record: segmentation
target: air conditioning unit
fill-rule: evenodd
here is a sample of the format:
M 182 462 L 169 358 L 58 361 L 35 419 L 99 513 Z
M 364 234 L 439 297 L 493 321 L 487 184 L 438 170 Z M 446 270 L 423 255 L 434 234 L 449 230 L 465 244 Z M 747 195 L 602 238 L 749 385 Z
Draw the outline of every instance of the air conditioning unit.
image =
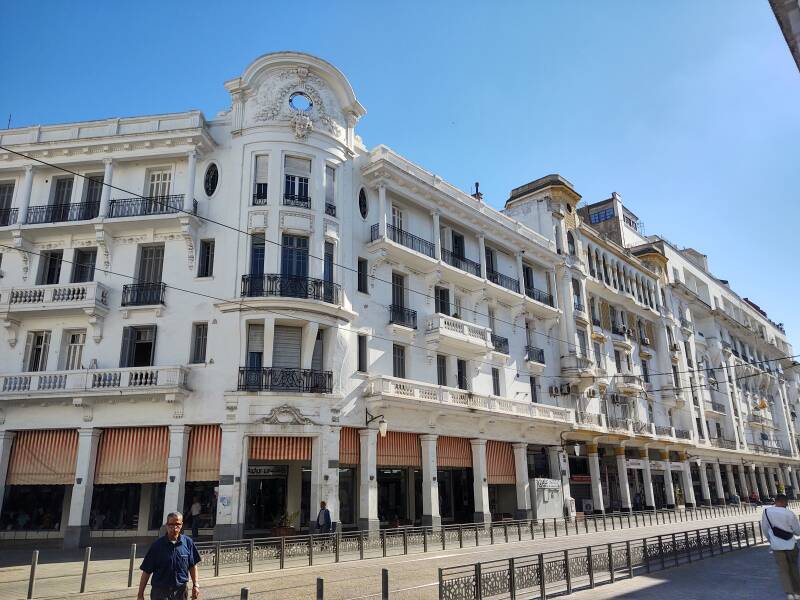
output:
M 561 395 L 569 395 L 571 390 L 570 389 L 570 385 L 568 384 L 561 384 L 560 389 Z
M 676 343 L 673 343 L 670 347 L 670 351 L 675 352 L 679 352 L 680 350 L 680 345 Z
M 551 396 L 556 396 L 560 395 L 559 388 L 557 385 L 552 385 L 554 386 L 549 386 L 548 391 Z
M 645 345 L 649 346 L 651 343 L 649 338 L 645 337 L 642 338 L 642 343 Z
M 595 398 L 597 395 L 597 393 L 595 389 L 593 388 L 589 388 L 586 392 L 587 397 L 591 398 Z

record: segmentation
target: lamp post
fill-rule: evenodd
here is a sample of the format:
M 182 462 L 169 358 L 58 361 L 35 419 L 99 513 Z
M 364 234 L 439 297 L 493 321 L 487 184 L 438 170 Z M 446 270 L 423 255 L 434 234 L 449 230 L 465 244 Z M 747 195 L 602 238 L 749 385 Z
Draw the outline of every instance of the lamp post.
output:
M 365 424 L 367 427 L 371 423 L 377 420 L 378 427 L 379 433 L 382 438 L 386 437 L 388 428 L 388 424 L 383 414 L 377 415 L 372 415 L 367 408 L 365 418 Z

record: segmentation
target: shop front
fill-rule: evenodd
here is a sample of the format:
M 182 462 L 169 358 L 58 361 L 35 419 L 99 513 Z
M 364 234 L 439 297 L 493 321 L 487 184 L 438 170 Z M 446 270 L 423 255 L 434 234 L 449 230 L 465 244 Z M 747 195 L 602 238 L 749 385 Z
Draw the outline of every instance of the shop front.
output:
M 513 519 L 517 510 L 516 487 L 516 477 L 513 448 L 511 443 L 499 441 L 489 440 L 486 444 L 487 473 L 490 511 L 493 520 Z
M 397 432 L 388 432 L 385 437 L 379 436 L 377 440 L 377 460 L 378 518 L 382 527 L 395 527 L 420 523 L 422 516 L 422 492 L 421 451 L 419 435 L 415 433 Z
M 437 439 L 437 476 L 439 500 L 439 509 L 442 523 L 447 524 L 472 522 L 474 515 L 474 496 L 471 441 L 467 438 L 440 436 Z
M 189 437 L 187 458 L 186 477 L 183 510 L 187 529 L 193 528 L 195 518 L 197 528 L 201 536 L 207 536 L 212 535 L 216 519 L 218 488 L 220 467 L 221 431 L 219 425 L 200 425 L 192 427 Z M 200 512 L 196 517 L 192 515 L 192 506 L 196 503 L 200 505 Z

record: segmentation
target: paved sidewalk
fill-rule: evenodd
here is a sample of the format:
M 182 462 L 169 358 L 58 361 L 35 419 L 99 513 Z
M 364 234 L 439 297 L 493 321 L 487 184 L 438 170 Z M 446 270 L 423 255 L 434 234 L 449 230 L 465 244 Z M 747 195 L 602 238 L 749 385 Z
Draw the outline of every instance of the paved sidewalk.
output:
M 467 548 L 357 561 L 301 567 L 212 578 L 208 569 L 201 572 L 205 600 L 238 599 L 240 587 L 250 587 L 250 598 L 261 600 L 296 600 L 313 598 L 316 578 L 321 576 L 325 582 L 325 598 L 329 600 L 353 600 L 357 598 L 379 598 L 381 568 L 389 569 L 392 600 L 438 598 L 438 568 L 488 560 L 500 559 L 547 551 L 632 539 L 729 523 L 757 520 L 760 515 L 756 513 L 741 516 L 611 531 L 571 536 Z M 135 598 L 135 590 L 125 588 L 127 572 L 115 570 L 114 565 L 119 566 L 119 561 L 106 561 L 92 567 L 88 590 L 82 597 L 93 600 Z M 0 569 L 0 599 L 24 598 L 27 581 L 27 569 Z M 60 578 L 56 570 L 51 570 L 51 580 L 37 584 L 37 597 L 45 596 L 63 598 L 77 595 L 79 578 Z M 91 591 L 103 587 L 109 589 L 111 583 L 115 583 L 116 591 Z M 75 563 L 63 563 L 59 569 L 71 564 L 70 570 L 74 573 Z M 658 576 L 669 578 L 669 572 Z
M 569 600 L 662 600 L 668 598 L 679 598 L 683 600 L 785 600 L 774 561 L 766 546 L 738 551 L 649 575 L 644 575 L 620 582 L 572 594 Z

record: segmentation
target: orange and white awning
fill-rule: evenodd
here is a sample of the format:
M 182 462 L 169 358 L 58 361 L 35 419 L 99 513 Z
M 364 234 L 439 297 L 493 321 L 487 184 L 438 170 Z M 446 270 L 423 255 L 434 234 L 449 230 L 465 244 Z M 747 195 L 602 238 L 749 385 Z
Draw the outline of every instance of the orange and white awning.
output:
M 167 478 L 169 447 L 169 429 L 165 426 L 159 427 L 140 427 L 104 429 L 99 443 L 95 475 L 95 484 L 144 483 L 165 482 Z
M 514 484 L 516 481 L 516 476 L 513 450 L 512 443 L 489 440 L 486 445 L 487 471 L 488 484 Z
M 452 437 L 448 436 L 439 436 L 437 439 L 437 467 L 465 468 L 472 468 L 472 450 L 469 438 Z
M 221 443 L 221 429 L 219 425 L 200 425 L 192 427 L 189 438 L 187 462 L 186 481 L 219 481 Z
M 8 485 L 68 485 L 74 483 L 78 442 L 78 432 L 74 429 L 58 429 L 54 430 L 31 430 L 17 432 L 14 438 L 10 455 L 6 481 Z
M 339 456 L 339 461 L 340 465 L 358 465 L 360 462 L 360 438 L 358 429 L 350 427 L 342 427 L 340 431 Z
M 421 467 L 421 448 L 418 434 L 414 433 L 398 432 L 393 432 L 389 431 L 385 437 L 378 436 L 377 443 L 377 466 L 412 467 Z
M 311 437 L 274 437 L 258 436 L 250 438 L 249 455 L 249 460 L 254 461 L 311 461 Z

